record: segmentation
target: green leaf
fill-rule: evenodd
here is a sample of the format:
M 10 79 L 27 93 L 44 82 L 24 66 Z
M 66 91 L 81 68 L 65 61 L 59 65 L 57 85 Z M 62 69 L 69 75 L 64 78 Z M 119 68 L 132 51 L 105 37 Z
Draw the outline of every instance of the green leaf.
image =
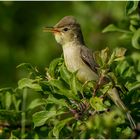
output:
M 33 76 L 35 77 L 39 75 L 40 75 L 40 74 L 37 68 L 32 66 L 30 63 L 22 63 L 15 68 L 23 68 L 24 72 L 26 69 L 29 75 L 28 77 L 31 76 L 29 77 Z
M 22 63 L 18 65 L 17 68 L 19 68 L 23 67 L 27 69 L 28 70 L 34 70 L 33 66 L 29 63 Z
M 114 31 L 118 31 L 119 30 L 115 25 L 111 24 L 106 27 L 105 28 L 102 32 L 104 33 L 107 32 Z
M 16 111 L 19 111 L 20 110 L 21 100 L 22 99 L 17 100 L 15 95 L 13 95 L 12 98 L 13 103 Z
M 130 66 L 124 73 L 123 76 L 126 77 L 131 77 L 135 75 L 135 70 L 134 66 Z
M 137 71 L 140 72 L 140 61 L 139 59 L 137 67 Z
M 131 40 L 133 34 L 124 33 L 118 38 L 121 40 Z
M 138 2 L 140 1 L 128 1 L 126 7 L 126 14 L 129 15 L 133 13 L 137 8 L 138 6 Z
M 140 49 L 140 27 L 134 34 L 132 38 L 132 46 L 137 49 Z
M 105 105 L 103 103 L 103 99 L 98 97 L 94 97 L 90 98 L 90 104 L 92 107 L 93 108 L 97 111 L 105 111 L 106 109 Z
M 126 128 L 122 131 L 122 133 L 124 136 L 128 136 L 131 137 L 132 135 L 132 130 L 128 127 Z
M 73 73 L 71 79 L 71 88 L 74 94 L 77 95 L 77 89 L 78 91 L 77 87 L 77 83 L 76 80 L 77 82 L 76 73 Z
M 48 119 L 49 119 L 58 115 L 60 115 L 64 113 L 65 112 L 59 111 L 60 112 L 52 111 L 39 111 L 41 112 L 37 112 L 33 114 L 33 117 L 34 127 L 38 127 L 44 125 Z
M 137 18 L 133 19 L 133 17 L 130 21 L 131 26 L 132 25 L 136 25 L 134 26 L 139 25 L 139 22 L 135 19 Z
M 130 31 L 134 32 L 135 34 L 136 30 L 135 26 L 131 25 L 129 27 Z
M 137 81 L 140 81 L 140 74 L 137 74 L 136 77 Z
M 115 57 L 114 61 L 119 61 L 123 59 L 124 59 L 124 57 L 126 50 L 125 48 L 116 48 L 115 51 Z
M 138 80 L 137 82 L 131 83 L 127 85 L 128 90 L 131 91 L 138 89 L 140 89 L 140 82 Z
M 106 48 L 102 50 L 101 53 L 101 57 L 103 65 L 106 65 L 108 61 L 109 57 L 109 48 Z
M 58 99 L 53 97 L 53 95 L 49 95 L 49 96 L 46 100 L 46 102 L 47 104 L 52 103 L 50 104 L 55 104 L 63 106 L 67 106 L 67 104 L 65 100 L 63 99 Z
M 102 32 L 103 32 L 103 33 L 117 31 L 117 32 L 128 33 L 132 33 L 130 31 L 124 30 L 119 28 L 112 24 L 108 25 L 106 28 L 105 26 L 105 30 L 104 28 Z
M 8 88 L 2 88 L 1 87 L 0 92 L 7 92 L 5 91 L 13 92 L 13 89 L 10 87 L 6 87 Z
M 46 121 L 52 117 L 54 117 L 56 115 L 56 111 L 41 111 L 39 112 L 38 112 L 34 114 L 33 113 L 33 117 L 34 127 L 36 127 L 44 125 Z
M 62 64 L 62 66 L 60 68 L 60 73 L 61 77 L 66 83 L 70 84 L 71 73 L 69 72 L 64 64 Z
M 25 88 L 26 87 L 30 88 L 37 91 L 42 91 L 42 90 L 41 86 L 37 83 L 38 79 L 33 80 L 33 79 L 24 78 L 20 80 L 19 80 L 18 84 L 18 88 L 21 89 Z
M 93 53 L 93 57 L 94 57 L 96 61 L 99 66 L 102 66 L 102 60 L 100 55 L 101 55 L 100 51 L 96 51 Z
M 74 94 L 71 89 L 70 91 L 67 87 L 66 89 L 66 86 L 62 81 L 58 80 L 54 79 L 56 80 L 51 80 L 49 81 L 52 86 L 55 87 L 56 93 L 62 95 L 67 96 L 65 97 L 77 100 L 78 98 L 77 99 L 76 95 L 74 95 Z
M 111 65 L 114 61 L 116 52 L 115 54 L 115 52 L 114 50 L 110 57 L 108 63 L 108 65 Z
M 119 63 L 115 69 L 118 74 L 119 72 L 119 75 L 123 75 L 123 74 L 129 67 L 129 63 L 126 61 L 122 61 L 124 62 Z
M 7 91 L 5 94 L 5 104 L 7 111 L 9 109 L 12 102 L 12 97 L 11 93 Z
M 110 82 L 104 85 L 103 86 L 100 90 L 102 93 L 102 94 L 106 94 L 108 90 L 109 90 L 112 85 L 112 83 Z M 114 79 L 113 78 L 113 80 L 114 80 Z
M 31 102 L 28 107 L 27 109 L 34 109 L 36 107 L 43 105 L 47 104 L 46 103 L 44 100 L 40 99 L 35 99 L 32 101 Z
M 49 74 L 53 77 L 56 77 L 57 67 L 61 64 L 62 64 L 63 59 L 62 58 L 59 58 L 55 59 L 51 62 L 48 70 Z
M 59 121 L 54 127 L 53 130 L 53 135 L 57 138 L 59 138 L 59 134 L 62 129 L 67 123 L 73 119 L 75 118 L 72 117 L 70 118 L 68 118 L 64 120 Z
M 116 48 L 115 53 L 116 51 L 115 56 L 118 57 L 123 57 L 125 55 L 126 49 L 124 48 Z

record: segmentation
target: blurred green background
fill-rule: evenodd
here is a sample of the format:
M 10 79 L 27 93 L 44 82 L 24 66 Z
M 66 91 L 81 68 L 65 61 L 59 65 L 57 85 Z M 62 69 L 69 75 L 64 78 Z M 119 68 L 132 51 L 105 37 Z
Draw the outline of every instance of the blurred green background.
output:
M 54 58 L 58 57 L 62 54 L 62 50 L 60 46 L 56 42 L 53 36 L 49 33 L 45 33 L 42 31 L 43 27 L 47 25 L 50 26 L 54 25 L 63 17 L 67 15 L 72 15 L 76 17 L 79 22 L 80 22 L 87 46 L 95 50 L 100 50 L 106 47 L 114 48 L 115 47 L 123 47 L 124 44 L 128 43 L 128 53 L 131 51 L 132 47 L 129 48 L 131 42 L 124 42 L 120 40 L 118 42 L 118 33 L 109 33 L 103 34 L 102 31 L 107 25 L 112 23 L 122 28 L 126 28 L 129 26 L 126 21 L 122 22 L 126 17 L 125 12 L 125 8 L 126 2 L 113 2 L 109 1 L 99 2 L 98 1 L 88 2 L 85 1 L 79 2 L 74 1 L 70 2 L 46 2 L 48 1 L 40 2 L 27 2 L 1 1 L 0 4 L 0 58 L 0 87 L 15 86 L 17 82 L 25 73 L 17 69 L 16 66 L 24 62 L 30 63 L 38 67 L 40 71 L 45 72 L 45 67 L 49 66 L 50 61 Z

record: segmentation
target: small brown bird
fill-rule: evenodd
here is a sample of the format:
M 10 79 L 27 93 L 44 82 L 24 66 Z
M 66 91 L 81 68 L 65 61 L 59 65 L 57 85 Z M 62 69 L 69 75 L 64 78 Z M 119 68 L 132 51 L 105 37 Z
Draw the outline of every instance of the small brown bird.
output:
M 93 59 L 93 54 L 91 50 L 90 49 L 86 47 L 81 30 L 80 24 L 77 21 L 73 16 L 67 16 L 63 18 L 53 27 L 46 27 L 44 30 L 48 32 L 52 32 L 54 35 L 57 42 L 62 45 L 63 52 L 64 54 L 64 58 L 65 64 L 67 68 L 70 72 L 74 72 L 77 71 L 77 75 L 76 75 L 79 80 L 84 83 L 88 81 L 98 81 L 99 76 L 97 74 L 97 69 L 96 69 L 98 66 L 95 61 L 94 57 Z M 135 122 L 133 120 L 130 114 L 130 113 L 121 100 L 119 96 L 118 92 L 116 88 L 114 88 L 110 90 L 109 89 L 108 94 L 117 106 L 126 113 L 128 118 L 130 122 L 131 127 L 134 129 L 136 128 Z
M 61 20 L 53 27 L 46 27 L 45 30 L 46 31 L 54 32 L 53 33 L 57 42 L 62 45 L 63 50 L 64 54 L 64 60 L 67 68 L 70 72 L 74 72 L 78 70 L 77 75 L 78 79 L 83 82 L 87 81 L 96 80 L 98 79 L 98 77 L 96 73 L 96 64 L 94 60 L 93 62 L 93 53 L 86 47 L 84 42 L 83 37 L 81 30 L 80 25 L 73 16 L 66 16 Z

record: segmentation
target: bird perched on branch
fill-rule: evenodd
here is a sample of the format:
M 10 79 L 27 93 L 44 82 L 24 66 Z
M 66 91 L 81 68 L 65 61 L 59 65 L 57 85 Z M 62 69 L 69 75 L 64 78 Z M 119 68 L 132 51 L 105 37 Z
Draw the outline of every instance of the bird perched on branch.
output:
M 63 18 L 54 26 L 52 27 L 45 27 L 44 31 L 48 32 L 52 32 L 54 35 L 56 40 L 62 47 L 64 55 L 64 61 L 67 68 L 70 72 L 74 72 L 77 71 L 77 73 L 76 75 L 79 80 L 80 81 L 84 83 L 88 81 L 97 81 L 99 80 L 99 76 L 97 73 L 97 69 L 98 65 L 97 65 L 92 52 L 89 48 L 87 48 L 84 42 L 84 39 L 82 34 L 80 25 L 77 21 L 73 16 L 67 16 Z M 130 114 L 130 113 L 121 100 L 118 93 L 117 89 L 114 87 L 108 91 L 108 94 L 117 106 L 126 113 L 131 125 L 132 129 L 135 129 L 136 127 L 135 123 Z

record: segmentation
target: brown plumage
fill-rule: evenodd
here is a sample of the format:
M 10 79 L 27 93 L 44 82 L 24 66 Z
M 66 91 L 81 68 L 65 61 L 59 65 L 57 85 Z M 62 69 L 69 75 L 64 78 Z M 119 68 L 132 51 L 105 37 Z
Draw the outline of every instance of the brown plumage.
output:
M 57 42 L 62 45 L 64 56 L 65 65 L 70 72 L 74 72 L 77 71 L 77 75 L 76 75 L 79 80 L 84 83 L 88 81 L 96 81 L 97 83 L 99 77 L 97 73 L 97 69 L 98 65 L 96 63 L 94 57 L 93 59 L 93 54 L 91 50 L 90 49 L 86 47 L 81 30 L 80 24 L 77 21 L 73 16 L 67 16 L 63 18 L 53 27 L 49 28 L 47 26 L 46 31 L 54 32 L 53 33 Z M 128 110 L 123 103 L 120 98 L 117 89 L 114 87 L 108 91 L 108 94 L 110 97 L 114 102 L 122 111 L 126 113 L 129 121 L 132 128 L 135 129 L 136 127 L 135 123 Z

